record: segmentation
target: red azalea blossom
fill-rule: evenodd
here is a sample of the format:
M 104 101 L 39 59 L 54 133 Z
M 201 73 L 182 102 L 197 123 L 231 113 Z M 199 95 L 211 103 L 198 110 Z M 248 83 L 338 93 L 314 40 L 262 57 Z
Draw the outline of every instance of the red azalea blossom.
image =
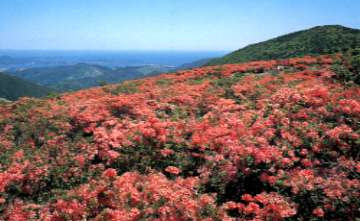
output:
M 110 168 L 108 169 L 103 172 L 103 176 L 106 177 L 111 178 L 116 176 L 117 175 L 117 171 L 114 169 Z
M 169 166 L 164 170 L 167 172 L 172 174 L 177 175 L 181 173 L 181 170 L 178 168 L 173 166 Z
M 319 217 L 323 217 L 324 216 L 324 212 L 322 208 L 317 208 L 315 209 L 314 209 L 312 213 L 316 216 Z
M 296 58 L 201 67 L 127 82 L 62 94 L 54 98 L 35 99 L 27 97 L 10 103 L 0 104 L 0 220 L 9 221 L 42 220 L 46 221 L 87 220 L 99 221 L 106 220 L 151 220 L 155 221 L 204 220 L 304 220 L 323 217 L 338 220 L 355 220 L 358 214 L 360 191 L 360 164 L 358 156 L 360 109 L 360 87 L 354 84 L 345 86 L 333 78 L 332 61 L 344 59 L 340 55 Z

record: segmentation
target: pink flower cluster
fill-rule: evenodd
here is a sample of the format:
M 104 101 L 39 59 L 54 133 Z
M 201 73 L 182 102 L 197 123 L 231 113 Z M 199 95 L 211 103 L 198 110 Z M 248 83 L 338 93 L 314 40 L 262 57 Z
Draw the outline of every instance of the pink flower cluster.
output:
M 355 85 L 345 87 L 332 79 L 331 65 L 333 60 L 330 56 L 306 57 L 300 58 L 254 62 L 197 68 L 123 83 L 63 94 L 58 97 L 39 100 L 26 98 L 12 103 L 0 105 L 0 220 L 43 220 L 48 221 L 91 220 L 97 221 L 110 220 L 199 220 L 208 221 L 223 220 L 227 221 L 244 220 L 355 220 L 358 216 L 360 192 L 359 132 L 360 112 L 360 87 Z

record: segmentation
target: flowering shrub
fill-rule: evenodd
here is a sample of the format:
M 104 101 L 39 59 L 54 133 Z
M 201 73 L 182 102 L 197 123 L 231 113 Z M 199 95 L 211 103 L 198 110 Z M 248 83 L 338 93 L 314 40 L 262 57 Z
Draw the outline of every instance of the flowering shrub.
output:
M 0 104 L 0 220 L 44 220 L 48 221 L 91 220 L 97 221 L 110 220 L 226 220 L 355 220 L 360 217 L 360 163 L 359 159 L 360 129 L 360 89 L 358 85 L 344 85 L 332 79 L 332 58 L 327 56 L 297 58 L 275 61 L 262 61 L 197 68 L 154 77 L 79 91 L 41 100 L 24 98 L 16 102 Z

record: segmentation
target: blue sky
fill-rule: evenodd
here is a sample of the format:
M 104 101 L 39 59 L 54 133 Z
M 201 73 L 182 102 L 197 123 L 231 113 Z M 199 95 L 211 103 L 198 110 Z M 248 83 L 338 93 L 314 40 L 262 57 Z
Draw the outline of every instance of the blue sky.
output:
M 66 49 L 135 50 L 232 50 L 257 42 L 290 32 L 318 25 L 331 24 L 337 24 L 360 29 L 360 0 L 303 0 L 299 1 L 287 0 L 188 0 L 0 0 L 0 49 Z

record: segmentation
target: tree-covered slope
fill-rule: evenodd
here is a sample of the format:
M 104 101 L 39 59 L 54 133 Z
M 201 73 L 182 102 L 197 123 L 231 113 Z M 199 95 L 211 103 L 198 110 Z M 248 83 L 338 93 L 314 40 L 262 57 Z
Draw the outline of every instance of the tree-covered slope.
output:
M 327 25 L 325 26 L 318 26 L 313 28 L 292 33 L 262 42 L 250 45 L 224 56 L 220 58 L 214 59 L 207 64 L 211 65 L 233 63 L 238 63 L 256 60 L 261 60 L 278 59 L 303 56 L 306 55 L 312 55 L 329 54 L 339 52 L 346 51 L 352 48 L 360 47 L 360 30 L 345 27 L 338 25 Z
M 3 98 L 10 100 L 15 100 L 19 98 L 24 96 L 31 97 L 38 97 L 45 96 L 51 92 L 50 89 L 46 88 L 25 80 L 12 76 L 2 73 L 0 73 L 0 97 Z

